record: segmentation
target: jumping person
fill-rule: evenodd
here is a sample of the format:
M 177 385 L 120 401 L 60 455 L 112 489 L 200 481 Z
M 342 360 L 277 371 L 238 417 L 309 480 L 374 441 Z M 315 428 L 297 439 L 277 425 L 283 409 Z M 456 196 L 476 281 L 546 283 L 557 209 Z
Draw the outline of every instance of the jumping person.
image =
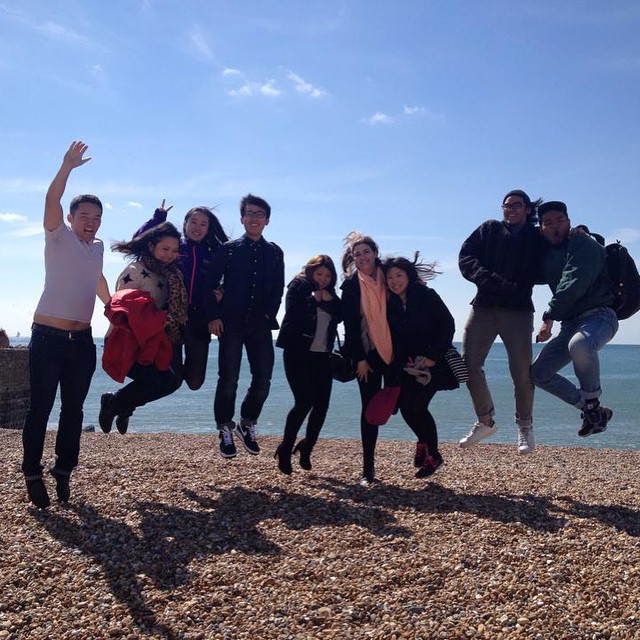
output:
M 165 330 L 171 344 L 172 353 L 181 348 L 182 333 L 187 320 L 187 297 L 177 260 L 179 253 L 180 233 L 172 223 L 164 222 L 137 236 L 133 240 L 114 243 L 111 249 L 124 254 L 132 259 L 117 279 L 116 291 L 127 289 L 149 293 L 157 309 L 165 312 L 166 326 Z M 123 434 L 127 432 L 130 418 L 136 408 L 173 393 L 179 385 L 175 371 L 169 366 L 171 358 L 162 369 L 155 361 L 144 363 L 134 361 L 127 375 L 132 381 L 115 393 L 104 393 L 101 398 L 99 424 L 104 433 L 110 433 L 115 418 L 118 431 Z M 108 332 L 105 338 L 105 355 L 111 347 Z
M 106 305 L 110 298 L 108 286 L 103 274 L 103 243 L 95 236 L 102 222 L 103 203 L 94 195 L 79 195 L 71 201 L 67 218 L 69 226 L 65 224 L 61 202 L 71 171 L 92 159 L 84 156 L 88 146 L 80 141 L 74 141 L 65 154 L 63 161 L 46 194 L 43 224 L 45 231 L 45 280 L 44 289 L 34 315 L 29 352 L 31 405 L 25 421 L 22 436 L 24 454 L 22 465 L 30 501 L 39 508 L 48 508 L 50 501 L 43 478 L 42 458 L 47 425 L 57 391 L 60 386 L 61 404 L 55 448 L 56 458 L 49 472 L 55 478 L 57 498 L 66 503 L 70 496 L 70 476 L 78 461 L 83 419 L 83 407 L 96 366 L 96 350 L 90 326 L 96 295 Z
M 558 201 L 550 201 L 539 206 L 538 211 L 541 233 L 550 246 L 544 261 L 544 276 L 553 294 L 537 337 L 539 342 L 545 342 L 551 338 L 554 321 L 561 321 L 560 331 L 539 353 L 531 369 L 533 383 L 581 411 L 582 423 L 577 435 L 584 437 L 604 431 L 613 414 L 612 410 L 599 404 L 601 392 L 598 351 L 614 337 L 618 329 L 618 319 L 610 306 L 613 300 L 613 289 L 607 273 L 605 248 L 586 233 L 570 234 L 570 223 L 566 203 Z M 572 363 L 579 387 L 558 372 L 568 363 Z
M 208 326 L 204 302 L 204 282 L 214 254 L 229 239 L 216 215 L 208 206 L 197 206 L 188 210 L 184 218 L 178 265 L 182 273 L 188 299 L 188 320 L 183 332 L 181 341 L 184 347 L 184 360 L 182 345 L 175 347 L 172 366 L 179 384 L 184 380 L 190 389 L 195 390 L 200 389 L 205 380 L 211 337 Z M 164 199 L 151 218 L 134 235 L 138 235 L 165 221 L 172 206 L 166 207 Z
M 240 202 L 240 220 L 246 232 L 240 238 L 227 242 L 215 253 L 206 280 L 204 301 L 207 314 L 209 331 L 219 339 L 219 374 L 214 403 L 214 416 L 219 434 L 220 456 L 233 459 L 237 454 L 233 437 L 234 431 L 241 439 L 244 447 L 251 455 L 259 455 L 260 449 L 256 436 L 257 422 L 269 393 L 274 363 L 274 352 L 272 330 L 279 327 L 276 317 L 284 289 L 284 256 L 279 246 L 263 238 L 263 232 L 270 220 L 271 208 L 265 200 L 249 193 Z M 235 405 L 243 347 L 246 351 L 251 371 L 251 382 L 240 408 L 240 421 L 234 423 Z M 222 287 L 224 291 L 222 298 L 215 294 Z
M 292 473 L 291 459 L 292 451 L 300 454 L 299 463 L 302 468 L 308 470 L 312 468 L 310 456 L 324 422 L 328 409 L 333 381 L 330 358 L 336 334 L 336 327 L 341 318 L 340 301 L 335 290 L 337 275 L 333 260 L 327 255 L 318 255 L 311 259 L 288 285 L 285 301 L 286 310 L 276 344 L 283 349 L 283 360 L 286 377 L 294 397 L 294 405 L 287 415 L 283 438 L 275 453 L 280 471 L 288 475 Z M 294 446 L 297 435 L 307 414 L 308 418 L 305 437 Z
M 505 195 L 502 202 L 503 220 L 486 220 L 464 241 L 459 254 L 459 267 L 463 276 L 477 286 L 477 292 L 471 303 L 472 308 L 465 327 L 462 340 L 462 354 L 468 367 L 469 379 L 467 385 L 475 410 L 476 420 L 468 434 L 458 442 L 463 449 L 474 445 L 497 431 L 494 419 L 494 405 L 483 368 L 489 351 L 497 336 L 501 338 L 507 353 L 515 400 L 515 420 L 518 431 L 518 452 L 524 455 L 534 450 L 533 420 L 532 416 L 534 389 L 530 374 L 532 354 L 533 312 L 532 291 L 534 284 L 540 280 L 541 265 L 546 246 L 535 225 L 536 209 L 541 200 L 532 201 L 523 190 L 512 190 Z

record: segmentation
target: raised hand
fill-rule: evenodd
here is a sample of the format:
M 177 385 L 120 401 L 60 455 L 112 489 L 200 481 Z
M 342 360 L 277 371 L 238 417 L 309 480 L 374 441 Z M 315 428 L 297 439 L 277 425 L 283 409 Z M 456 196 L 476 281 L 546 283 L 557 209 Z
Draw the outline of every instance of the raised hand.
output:
M 162 202 L 158 208 L 159 209 L 167 213 L 173 208 L 173 205 L 166 207 L 165 206 L 165 199 L 163 199 Z
M 84 158 L 84 153 L 88 150 L 88 145 L 81 141 L 73 141 L 64 156 L 63 164 L 72 169 L 80 166 L 91 160 L 91 157 Z

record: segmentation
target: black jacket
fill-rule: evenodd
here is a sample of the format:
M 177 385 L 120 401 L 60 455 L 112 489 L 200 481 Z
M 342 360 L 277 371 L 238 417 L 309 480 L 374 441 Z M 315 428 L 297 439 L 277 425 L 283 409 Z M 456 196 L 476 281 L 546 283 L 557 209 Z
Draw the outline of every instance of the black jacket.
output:
M 344 355 L 350 359 L 355 369 L 358 362 L 366 359 L 366 354 L 361 337 L 361 298 L 360 285 L 356 271 L 354 273 L 345 279 L 341 286 L 342 294 L 342 313 L 344 324 L 345 337 L 343 349 Z
M 533 285 L 542 282 L 542 261 L 547 249 L 546 243 L 535 226 L 528 223 L 517 233 L 512 233 L 504 222 L 496 220 L 488 220 L 480 225 L 464 242 L 459 254 L 459 268 L 464 278 L 476 285 L 478 292 L 470 304 L 480 307 L 498 307 L 517 310 L 533 311 L 532 294 Z
M 311 345 L 315 334 L 318 308 L 322 309 L 331 315 L 331 319 L 327 333 L 327 351 L 332 351 L 335 338 L 337 325 L 341 320 L 341 302 L 333 288 L 327 290 L 333 297 L 332 302 L 322 302 L 318 303 L 312 293 L 317 288 L 314 283 L 304 278 L 296 277 L 289 283 L 285 299 L 285 313 L 276 343 L 278 347 L 288 350 L 307 352 Z
M 459 386 L 445 360 L 445 354 L 451 348 L 455 330 L 454 319 L 446 305 L 434 290 L 419 282 L 408 285 L 406 305 L 403 309 L 402 301 L 397 295 L 391 294 L 387 306 L 387 315 L 393 342 L 395 366 L 400 369 L 405 366 L 409 358 L 413 359 L 417 356 L 425 356 L 437 362 L 431 369 L 433 383 L 440 389 L 453 389 Z
M 247 319 L 246 315 L 250 304 L 252 263 L 250 252 L 253 241 L 245 235 L 237 239 L 227 242 L 215 253 L 206 277 L 204 296 L 207 320 L 222 319 L 226 329 L 241 329 L 245 327 Z M 284 259 L 282 250 L 276 244 L 261 238 L 257 242 L 262 244 L 264 252 L 264 274 L 262 291 L 262 299 L 258 301 L 259 308 L 264 311 L 265 321 L 271 330 L 279 327 L 276 317 L 281 301 L 284 288 Z M 215 299 L 214 291 L 223 282 L 224 294 L 219 304 Z

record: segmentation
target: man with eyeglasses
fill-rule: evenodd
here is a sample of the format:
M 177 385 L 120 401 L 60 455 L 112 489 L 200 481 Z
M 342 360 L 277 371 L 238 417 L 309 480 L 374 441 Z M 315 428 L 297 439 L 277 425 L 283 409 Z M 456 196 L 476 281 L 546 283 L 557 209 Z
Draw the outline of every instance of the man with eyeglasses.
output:
M 461 349 L 469 371 L 468 387 L 477 418 L 468 434 L 459 441 L 460 447 L 469 448 L 497 431 L 493 417 L 495 412 L 494 405 L 483 368 L 487 356 L 496 338 L 500 337 L 507 352 L 515 399 L 515 420 L 518 431 L 518 452 L 524 455 L 534 450 L 532 415 L 534 388 L 530 374 L 532 355 L 533 313 L 532 286 L 541 280 L 541 266 L 546 246 L 535 225 L 536 207 L 541 201 L 532 202 L 525 192 L 518 189 L 505 194 L 502 204 L 503 220 L 486 220 L 463 243 L 459 256 L 459 267 L 463 276 L 477 286 L 477 292 L 471 303 L 472 309 L 465 326 Z
M 284 288 L 284 259 L 282 250 L 274 243 L 266 241 L 262 234 L 270 220 L 271 208 L 265 200 L 249 193 L 240 202 L 241 223 L 246 231 L 242 237 L 225 243 L 214 256 L 205 285 L 205 302 L 209 331 L 218 338 L 219 350 L 218 356 L 219 374 L 214 403 L 214 415 L 219 434 L 220 455 L 224 458 L 234 458 L 237 454 L 233 434 L 239 436 L 246 451 L 256 456 L 261 452 L 256 437 L 257 422 L 269 392 L 274 362 L 272 331 L 279 327 L 276 317 L 281 301 Z M 246 351 L 252 378 L 240 409 L 240 421 L 234 422 L 236 397 L 243 347 Z M 220 286 L 224 292 L 218 301 L 215 292 Z

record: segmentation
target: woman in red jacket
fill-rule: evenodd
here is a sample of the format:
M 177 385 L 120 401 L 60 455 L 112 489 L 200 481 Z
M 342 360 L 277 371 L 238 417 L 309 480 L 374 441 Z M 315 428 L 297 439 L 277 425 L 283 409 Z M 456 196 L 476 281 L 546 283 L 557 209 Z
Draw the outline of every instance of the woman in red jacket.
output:
M 116 290 L 131 289 L 149 293 L 158 308 L 166 312 L 166 323 L 165 330 L 174 349 L 181 348 L 182 333 L 187 321 L 188 300 L 181 273 L 176 262 L 179 252 L 180 234 L 173 224 L 165 222 L 137 236 L 131 241 L 114 243 L 111 248 L 133 259 L 117 279 Z M 123 434 L 127 431 L 130 417 L 136 408 L 173 393 L 179 386 L 175 372 L 172 368 L 161 370 L 156 363 L 146 364 L 135 362 L 127 374 L 132 381 L 115 393 L 102 394 L 99 417 L 100 428 L 106 433 L 110 432 L 115 418 L 118 431 Z M 109 340 L 109 331 L 105 339 Z

